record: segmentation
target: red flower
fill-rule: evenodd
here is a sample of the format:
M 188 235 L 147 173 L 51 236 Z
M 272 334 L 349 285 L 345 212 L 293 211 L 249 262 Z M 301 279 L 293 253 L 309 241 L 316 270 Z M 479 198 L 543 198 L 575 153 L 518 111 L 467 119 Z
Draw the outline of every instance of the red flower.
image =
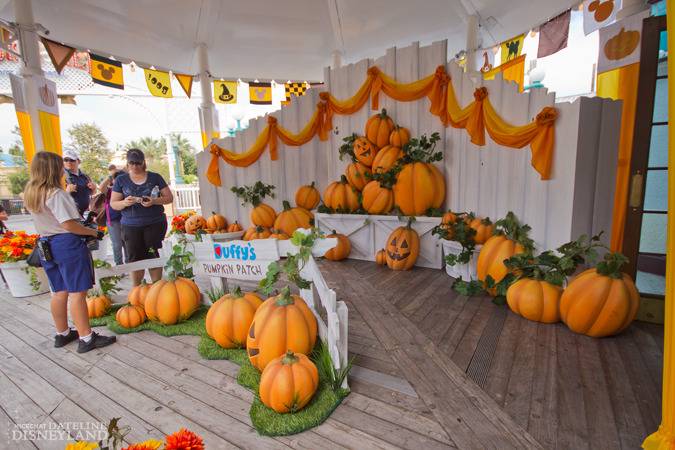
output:
M 181 428 L 179 431 L 166 437 L 166 441 L 165 450 L 203 450 L 205 449 L 202 438 L 187 429 Z

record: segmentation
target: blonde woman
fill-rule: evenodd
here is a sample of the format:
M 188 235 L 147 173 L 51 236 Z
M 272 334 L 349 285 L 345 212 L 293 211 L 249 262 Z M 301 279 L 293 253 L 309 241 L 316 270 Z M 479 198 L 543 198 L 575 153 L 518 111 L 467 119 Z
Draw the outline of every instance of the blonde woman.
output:
M 34 156 L 30 168 L 30 178 L 24 193 L 24 203 L 31 215 L 37 232 L 41 236 L 38 243 L 42 265 L 47 275 L 52 293 L 51 310 L 56 330 L 55 347 L 61 347 L 79 338 L 78 352 L 82 353 L 114 343 L 117 338 L 100 335 L 92 331 L 89 322 L 86 301 L 86 293 L 94 285 L 94 276 L 92 260 L 86 245 L 86 237 L 101 238 L 98 231 L 84 226 L 80 222 L 81 216 L 73 198 L 63 188 L 64 167 L 62 159 L 57 154 L 41 151 Z M 69 297 L 71 314 L 76 330 L 68 327 L 68 301 Z

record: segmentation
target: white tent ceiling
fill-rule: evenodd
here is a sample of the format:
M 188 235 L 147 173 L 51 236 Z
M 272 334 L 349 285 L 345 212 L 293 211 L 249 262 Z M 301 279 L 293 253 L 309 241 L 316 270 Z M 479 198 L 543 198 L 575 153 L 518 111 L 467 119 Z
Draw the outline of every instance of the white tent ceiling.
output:
M 332 52 L 337 49 L 343 52 L 343 61 L 352 62 L 364 57 L 381 55 L 387 47 L 408 45 L 413 41 L 424 43 L 447 38 L 449 42 L 448 52 L 452 54 L 464 48 L 466 28 L 464 17 L 466 12 L 479 14 L 482 24 L 480 38 L 484 46 L 492 45 L 539 24 L 579 1 L 576 0 L 247 0 L 32 0 L 35 20 L 50 31 L 49 38 L 108 55 L 130 59 L 142 64 L 187 73 L 198 73 L 195 45 L 200 42 L 207 43 L 212 76 L 248 79 L 307 80 L 321 80 L 323 67 L 330 64 Z M 0 0 L 0 18 L 14 21 L 13 0 Z

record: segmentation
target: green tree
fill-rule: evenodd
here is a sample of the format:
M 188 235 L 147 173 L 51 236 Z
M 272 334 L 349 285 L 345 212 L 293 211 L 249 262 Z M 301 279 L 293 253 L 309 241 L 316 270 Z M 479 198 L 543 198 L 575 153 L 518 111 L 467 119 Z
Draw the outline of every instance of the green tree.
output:
M 168 182 L 170 177 L 169 172 L 168 159 L 166 153 L 166 145 L 164 140 L 151 137 L 143 137 L 141 138 L 130 142 L 125 145 L 125 149 L 136 148 L 142 150 L 145 155 L 148 170 L 159 173 Z
M 178 155 L 182 163 L 184 177 L 189 175 L 196 176 L 197 174 L 197 165 L 195 157 L 195 149 L 190 142 L 179 133 L 174 133 L 172 136 L 172 141 L 178 145 Z M 186 184 L 188 179 L 195 179 L 193 178 L 186 178 Z
M 113 152 L 109 147 L 109 143 L 102 131 L 95 123 L 80 123 L 72 126 L 68 131 L 72 147 L 79 153 L 81 161 L 80 169 L 94 180 L 99 181 L 107 176 L 107 169 L 113 157 Z
M 29 179 L 29 170 L 18 126 L 15 126 L 12 132 L 16 137 L 14 142 L 8 150 L 8 154 L 13 155 L 14 163 L 18 166 L 18 170 L 8 175 L 9 187 L 13 195 L 18 195 L 23 192 Z
M 21 194 L 24 190 L 26 185 L 29 180 L 29 172 L 26 166 L 20 168 L 15 172 L 8 175 L 8 179 L 10 186 L 10 190 L 13 195 L 17 195 Z

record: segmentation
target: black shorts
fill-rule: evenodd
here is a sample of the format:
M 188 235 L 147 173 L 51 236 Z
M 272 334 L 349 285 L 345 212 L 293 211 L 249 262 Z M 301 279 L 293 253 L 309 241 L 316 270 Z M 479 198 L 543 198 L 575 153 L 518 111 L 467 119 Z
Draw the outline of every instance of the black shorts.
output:
M 121 225 L 121 236 L 123 241 L 126 258 L 127 263 L 159 257 L 159 250 L 161 247 L 167 231 L 167 222 L 165 220 L 161 222 L 144 226 L 137 226 Z

